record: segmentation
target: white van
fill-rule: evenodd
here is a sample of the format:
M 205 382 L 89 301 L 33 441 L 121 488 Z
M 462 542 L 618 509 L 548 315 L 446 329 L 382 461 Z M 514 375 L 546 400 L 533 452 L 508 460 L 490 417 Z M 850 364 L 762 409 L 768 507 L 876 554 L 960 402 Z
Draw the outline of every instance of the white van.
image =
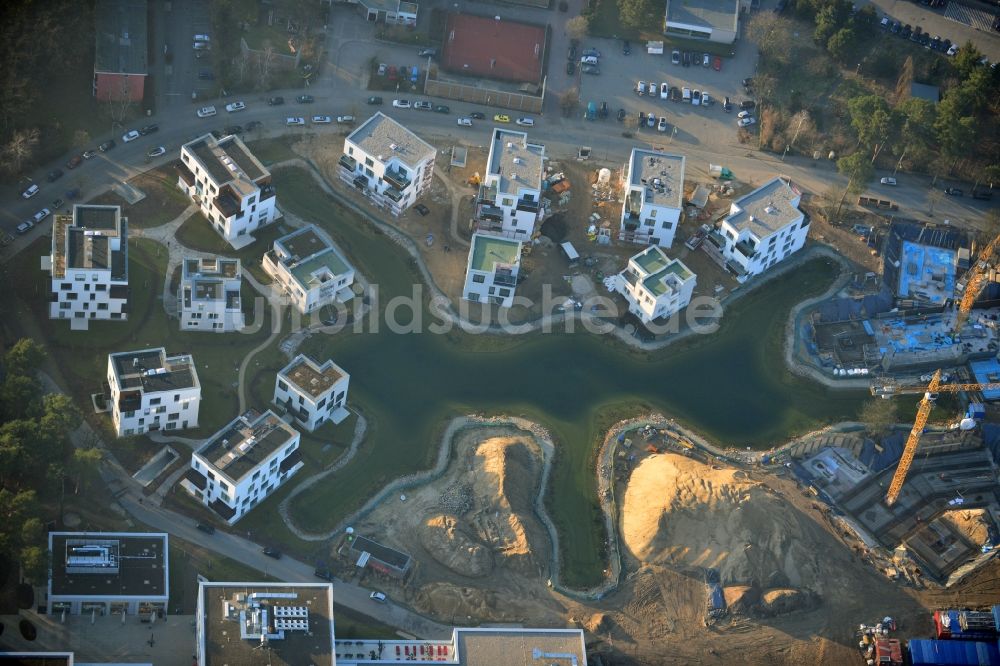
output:
M 581 64 L 588 65 L 598 65 L 599 61 L 597 57 L 593 56 L 583 56 L 580 60 Z
M 193 42 L 210 42 L 210 39 L 208 35 L 200 34 L 195 34 L 193 37 Z
M 203 107 L 197 111 L 197 116 L 200 118 L 204 118 L 208 117 L 215 116 L 217 112 L 215 106 L 207 106 Z
M 690 103 L 691 101 L 691 89 L 685 86 L 682 90 L 682 101 Z

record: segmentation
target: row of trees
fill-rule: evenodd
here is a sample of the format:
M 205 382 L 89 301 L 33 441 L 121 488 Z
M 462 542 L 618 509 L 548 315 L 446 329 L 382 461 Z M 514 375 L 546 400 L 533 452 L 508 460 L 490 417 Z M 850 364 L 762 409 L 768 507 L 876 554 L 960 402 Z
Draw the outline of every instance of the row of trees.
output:
M 46 531 L 42 517 L 46 512 L 42 507 L 56 507 L 61 516 L 66 490 L 78 491 L 82 481 L 101 458 L 100 448 L 73 448 L 68 436 L 80 423 L 80 414 L 68 396 L 61 394 L 45 394 L 35 374 L 45 359 L 45 351 L 31 339 L 21 339 L 3 355 L 0 389 L 0 554 L 19 564 L 25 576 L 34 581 L 44 580 L 47 570 Z

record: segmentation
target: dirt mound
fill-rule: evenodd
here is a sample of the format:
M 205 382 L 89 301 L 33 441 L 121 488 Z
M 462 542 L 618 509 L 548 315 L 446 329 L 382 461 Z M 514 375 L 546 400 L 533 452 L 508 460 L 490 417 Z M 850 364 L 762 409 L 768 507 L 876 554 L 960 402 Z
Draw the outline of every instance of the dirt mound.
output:
M 816 598 L 807 591 L 787 588 L 767 590 L 762 594 L 759 609 L 762 614 L 770 616 L 788 613 L 795 611 L 810 609 L 816 605 Z
M 943 517 L 950 522 L 975 544 L 981 544 L 986 543 L 989 537 L 989 530 L 990 520 L 986 517 L 984 509 L 967 509 L 963 510 L 946 512 Z
M 470 577 L 480 577 L 488 575 L 493 569 L 493 561 L 489 550 L 469 534 L 454 516 L 442 514 L 427 519 L 419 533 L 422 545 L 437 561 L 457 574 Z
M 817 580 L 817 554 L 810 549 L 816 526 L 765 487 L 737 476 L 733 469 L 716 469 L 680 455 L 664 454 L 644 458 L 633 471 L 622 504 L 622 534 L 625 547 L 637 560 L 680 567 L 715 568 L 723 585 L 756 584 L 761 587 L 804 587 Z
M 758 588 L 750 586 L 730 586 L 723 589 L 726 606 L 730 613 L 735 614 L 745 614 L 751 611 L 760 599 L 760 592 Z
M 583 628 L 588 632 L 592 634 L 596 634 L 603 631 L 605 632 L 610 629 L 611 619 L 606 613 L 598 612 L 585 619 L 582 623 Z

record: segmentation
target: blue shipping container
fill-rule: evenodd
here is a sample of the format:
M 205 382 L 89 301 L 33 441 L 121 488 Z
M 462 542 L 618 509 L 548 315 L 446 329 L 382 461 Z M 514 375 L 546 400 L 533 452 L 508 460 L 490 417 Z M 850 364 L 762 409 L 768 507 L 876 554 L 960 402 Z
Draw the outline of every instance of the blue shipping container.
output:
M 994 619 L 995 626 L 1000 633 L 1000 605 L 994 605 L 992 608 L 992 612 Z
M 1000 666 L 1000 650 L 995 642 L 982 642 L 912 639 L 908 643 L 912 666 Z

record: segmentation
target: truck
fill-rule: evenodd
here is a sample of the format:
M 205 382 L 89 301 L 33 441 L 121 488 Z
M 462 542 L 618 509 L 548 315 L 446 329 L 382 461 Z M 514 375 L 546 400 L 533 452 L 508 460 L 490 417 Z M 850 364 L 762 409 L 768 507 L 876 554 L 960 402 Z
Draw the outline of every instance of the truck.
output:
M 732 172 L 727 168 L 719 165 L 709 164 L 709 171 L 712 176 L 721 180 L 733 180 L 734 176 Z
M 592 101 L 588 103 L 586 114 L 586 120 L 594 120 L 597 118 L 598 108 L 595 102 Z

